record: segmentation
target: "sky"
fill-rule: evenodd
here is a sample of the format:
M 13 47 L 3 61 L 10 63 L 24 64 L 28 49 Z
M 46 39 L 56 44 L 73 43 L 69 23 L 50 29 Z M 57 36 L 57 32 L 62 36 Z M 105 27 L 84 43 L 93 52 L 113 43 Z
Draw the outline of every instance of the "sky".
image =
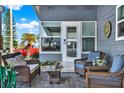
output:
M 34 6 L 28 5 L 23 5 L 25 6 L 21 5 L 14 5 L 16 6 L 12 6 L 12 12 L 15 19 L 16 25 L 17 39 L 19 42 L 20 44 L 21 40 L 21 37 L 23 33 L 33 33 L 37 35 L 39 34 L 39 20 L 33 7 Z M 5 12 L 7 9 L 7 8 L 11 7 L 6 5 L 5 8 Z M 4 14 L 3 15 L 4 17 Z

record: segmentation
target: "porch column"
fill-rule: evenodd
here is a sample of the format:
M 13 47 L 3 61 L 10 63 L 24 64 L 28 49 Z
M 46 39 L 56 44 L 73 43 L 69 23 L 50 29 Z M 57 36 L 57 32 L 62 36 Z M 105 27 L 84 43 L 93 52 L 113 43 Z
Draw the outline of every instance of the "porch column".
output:
M 13 53 L 13 33 L 12 20 L 13 20 L 12 17 L 12 6 L 10 6 L 10 53 Z
M 3 44 L 2 31 L 2 18 L 3 6 L 0 6 L 0 66 L 2 63 L 2 57 L 1 59 L 2 55 Z

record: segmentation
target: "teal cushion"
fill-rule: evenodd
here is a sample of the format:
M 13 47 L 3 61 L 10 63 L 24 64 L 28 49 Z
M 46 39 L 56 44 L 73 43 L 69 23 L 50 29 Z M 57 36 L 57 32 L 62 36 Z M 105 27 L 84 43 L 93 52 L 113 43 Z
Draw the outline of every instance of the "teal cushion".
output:
M 110 69 L 110 72 L 114 73 L 112 72 L 118 72 L 123 68 L 124 64 L 124 57 L 122 56 L 118 55 L 115 57 L 114 58 L 112 65 Z
M 100 57 L 100 52 L 93 52 L 91 51 L 88 56 L 88 61 L 93 62 L 91 61 L 96 60 L 97 57 Z
M 86 67 L 82 64 L 76 64 L 76 67 L 80 69 L 84 69 Z

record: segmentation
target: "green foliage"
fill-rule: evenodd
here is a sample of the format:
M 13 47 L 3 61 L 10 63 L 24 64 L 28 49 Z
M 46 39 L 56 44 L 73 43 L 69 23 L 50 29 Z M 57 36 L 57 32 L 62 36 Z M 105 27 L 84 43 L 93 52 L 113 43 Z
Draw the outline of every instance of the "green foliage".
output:
M 36 52 L 32 55 L 32 58 L 39 58 L 39 54 L 40 53 Z
M 21 44 L 22 44 L 29 45 L 27 44 L 33 45 L 31 44 L 36 43 L 37 38 L 35 34 L 29 33 L 23 33 L 22 36 L 21 40 L 22 40 Z
M 48 60 L 40 64 L 43 66 L 47 66 L 54 65 L 58 62 L 54 61 L 50 61 Z
M 98 56 L 97 59 L 93 61 L 93 65 L 96 65 L 101 66 L 106 65 L 107 61 L 105 60 L 101 60 Z
M 3 44 L 5 49 L 8 48 L 9 48 L 10 44 L 10 9 L 8 9 L 5 13 L 3 25 L 4 26 L 3 31 L 3 41 L 4 39 Z M 18 43 L 16 39 L 17 39 L 16 36 L 17 32 L 16 34 L 16 25 L 14 17 L 13 18 L 13 24 L 12 22 L 13 29 L 12 27 L 13 31 L 13 46 L 16 48 L 18 45 Z
M 36 43 L 37 38 L 35 34 L 29 33 L 23 33 L 22 36 L 21 41 L 22 39 L 21 44 L 21 45 L 24 44 L 25 46 L 26 51 L 27 49 L 27 59 L 31 58 L 30 57 L 30 50 L 29 49 L 31 45 L 32 47 L 32 44 Z

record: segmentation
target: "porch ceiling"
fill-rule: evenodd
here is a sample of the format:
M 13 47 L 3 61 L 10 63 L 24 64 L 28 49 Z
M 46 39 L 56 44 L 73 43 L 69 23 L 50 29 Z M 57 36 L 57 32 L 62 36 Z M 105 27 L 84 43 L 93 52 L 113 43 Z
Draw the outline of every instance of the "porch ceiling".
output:
M 59 18 L 61 22 L 62 20 L 60 19 L 64 18 L 66 21 L 70 21 L 68 20 L 72 21 L 72 20 L 75 21 L 88 21 L 87 19 L 91 20 L 90 19 L 92 20 L 90 21 L 94 20 L 93 21 L 97 18 L 94 17 L 96 17 L 97 5 L 35 5 L 33 6 L 36 12 L 38 17 L 39 17 L 39 20 L 45 20 L 43 19 L 47 20 L 46 19 L 50 21 L 50 19 L 55 20 L 55 22 L 57 17 L 57 21 Z M 71 20 L 70 19 L 71 17 Z

